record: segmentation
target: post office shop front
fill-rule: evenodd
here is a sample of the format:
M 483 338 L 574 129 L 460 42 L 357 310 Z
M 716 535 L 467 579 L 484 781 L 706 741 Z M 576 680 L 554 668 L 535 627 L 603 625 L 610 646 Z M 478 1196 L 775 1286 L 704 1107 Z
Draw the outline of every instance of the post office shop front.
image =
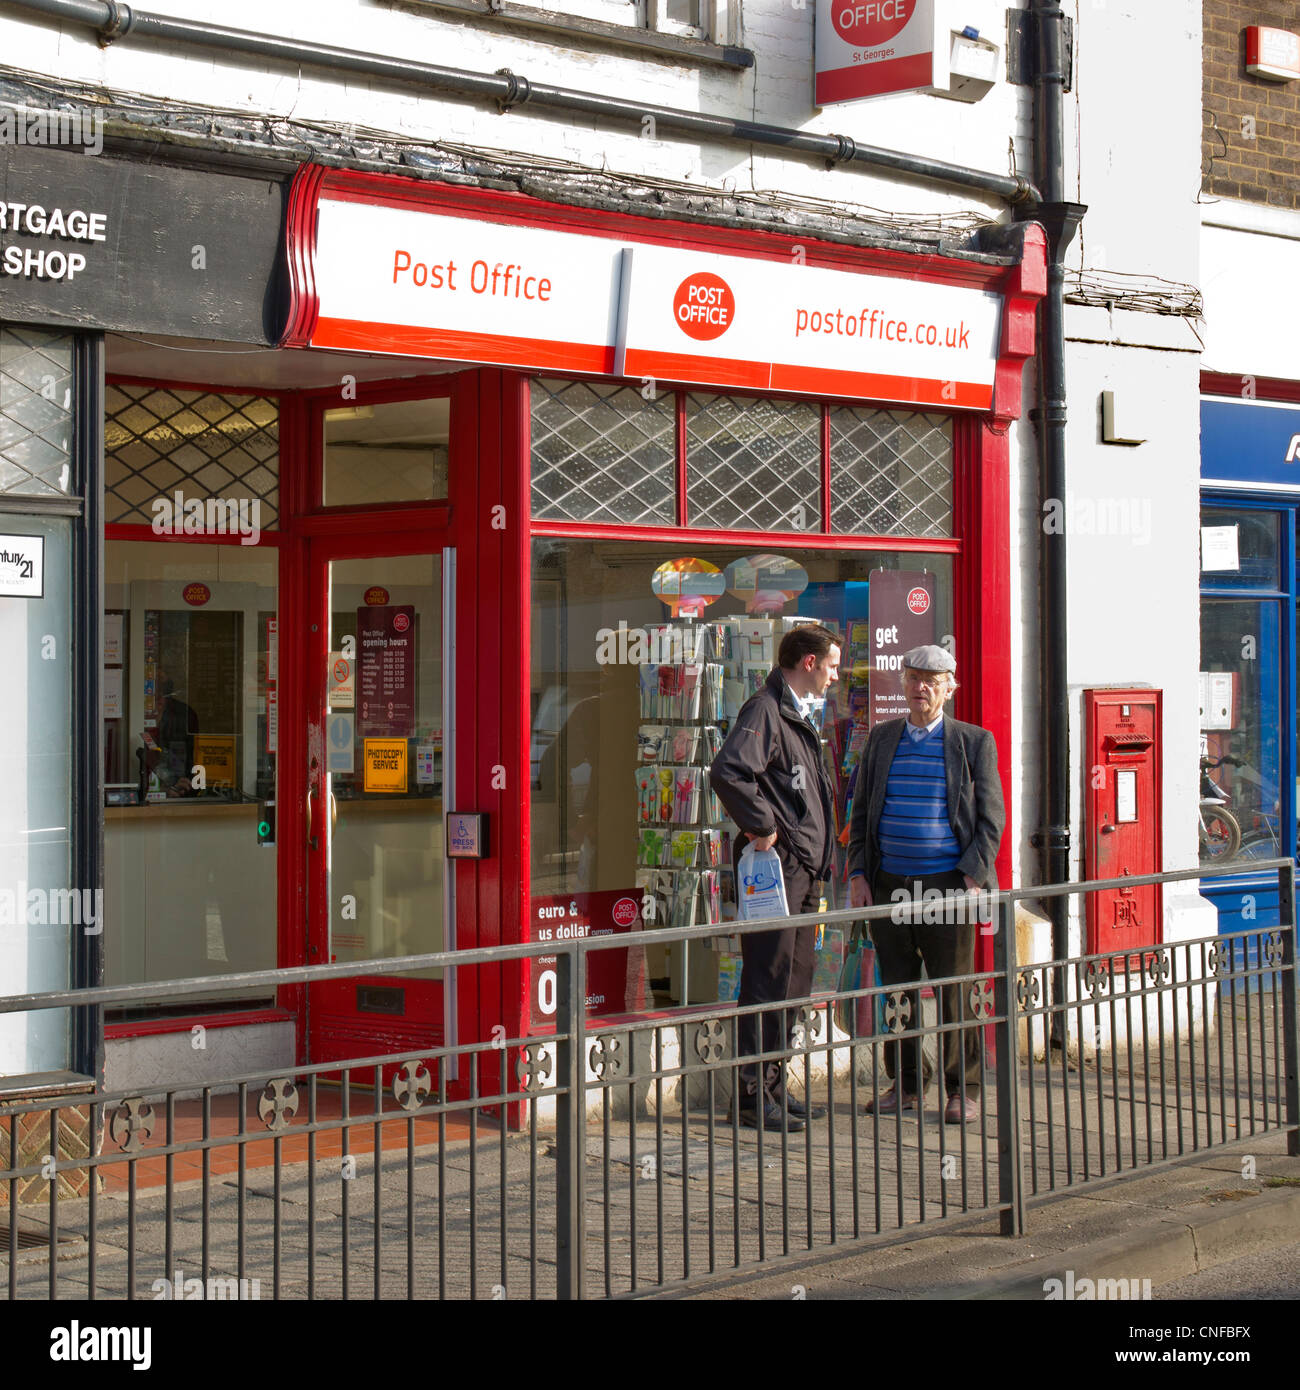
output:
M 307 166 L 289 189 L 283 248 L 290 294 L 280 345 L 237 353 L 165 335 L 109 335 L 103 405 L 105 547 L 102 616 L 104 982 L 127 983 L 389 957 L 573 931 L 633 931 L 649 920 L 726 920 L 725 825 L 700 770 L 790 622 L 816 618 L 844 634 L 845 680 L 823 723 L 842 816 L 865 726 L 894 712 L 888 673 L 906 644 L 943 640 L 959 655 L 958 710 L 1010 747 L 1009 438 L 1043 281 L 1043 235 L 1030 223 L 943 256 L 897 243 L 871 248 L 576 209 L 512 194 Z M 436 972 L 235 991 L 122 1010 L 106 1019 L 108 1083 L 122 1085 L 475 1040 L 548 1027 L 554 999 L 544 962 L 534 974 L 502 966 L 448 988 Z M 588 994 L 592 1014 L 711 1000 L 727 994 L 727 950 L 683 961 L 614 951 Z M 446 819 L 474 815 L 478 857 L 447 857 Z

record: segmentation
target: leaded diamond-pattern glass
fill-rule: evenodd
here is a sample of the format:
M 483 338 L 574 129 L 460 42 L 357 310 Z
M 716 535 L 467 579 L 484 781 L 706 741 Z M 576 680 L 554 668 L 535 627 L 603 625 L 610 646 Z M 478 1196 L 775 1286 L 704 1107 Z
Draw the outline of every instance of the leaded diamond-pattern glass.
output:
M 0 328 L 0 493 L 23 495 L 66 495 L 71 491 L 72 391 L 72 336 L 22 327 Z
M 857 408 L 838 408 L 830 410 L 831 492 L 831 524 L 833 532 L 918 537 L 947 537 L 952 535 L 952 429 L 950 416 Z
M 803 403 L 689 394 L 686 407 L 687 455 L 687 512 L 690 526 L 725 529 L 797 531 L 821 529 L 821 441 L 819 408 Z
M 258 501 L 260 529 L 272 529 L 277 525 L 279 472 L 278 407 L 274 399 L 253 395 L 120 383 L 107 386 L 105 433 L 106 485 L 106 519 L 110 522 L 153 522 L 152 502 L 161 496 L 171 502 L 179 491 L 184 500 L 214 498 Z
M 673 525 L 676 521 L 675 399 L 671 392 L 647 401 L 635 388 L 553 380 L 533 380 L 531 396 L 532 505 L 534 518 L 605 523 Z

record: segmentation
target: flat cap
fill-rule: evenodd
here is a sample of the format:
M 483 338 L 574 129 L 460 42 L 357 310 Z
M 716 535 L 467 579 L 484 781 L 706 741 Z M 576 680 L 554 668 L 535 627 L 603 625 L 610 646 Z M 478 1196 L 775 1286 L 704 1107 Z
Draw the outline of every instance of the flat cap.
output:
M 902 662 L 904 667 L 923 671 L 955 673 L 956 665 L 954 657 L 947 651 L 938 645 L 928 644 L 913 648 L 903 655 Z

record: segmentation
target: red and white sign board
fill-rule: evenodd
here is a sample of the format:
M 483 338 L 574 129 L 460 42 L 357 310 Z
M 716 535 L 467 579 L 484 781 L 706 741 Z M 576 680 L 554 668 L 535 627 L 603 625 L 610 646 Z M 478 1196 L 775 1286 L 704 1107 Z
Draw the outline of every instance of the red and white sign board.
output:
M 1249 26 L 1246 30 L 1246 67 L 1249 74 L 1283 81 L 1300 79 L 1300 35 L 1283 29 L 1260 26 Z
M 653 243 L 453 215 L 342 188 L 321 187 L 322 170 L 308 167 L 295 182 L 287 247 L 294 290 L 284 344 L 598 375 L 612 375 L 775 392 L 877 399 L 938 408 L 988 409 L 992 404 L 1002 304 L 1001 296 L 973 287 L 663 246 Z
M 942 79 L 935 65 L 944 58 L 937 50 L 934 0 L 817 0 L 815 23 L 814 105 L 822 106 L 874 96 L 941 85 Z
M 982 290 L 799 265 L 641 245 L 624 250 L 621 312 L 615 373 L 632 378 L 646 377 L 758 390 L 872 398 L 938 407 L 988 409 L 992 402 L 1001 314 L 1001 297 Z
M 616 320 L 619 243 L 614 240 L 334 198 L 325 193 L 319 202 L 312 270 L 320 307 L 309 345 L 346 350 L 446 358 L 491 364 L 603 373 L 611 371 Z

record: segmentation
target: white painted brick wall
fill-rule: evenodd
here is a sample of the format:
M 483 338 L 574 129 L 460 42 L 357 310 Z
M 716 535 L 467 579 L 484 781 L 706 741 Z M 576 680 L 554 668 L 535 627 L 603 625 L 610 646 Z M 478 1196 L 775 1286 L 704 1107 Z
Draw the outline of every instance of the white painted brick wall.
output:
M 587 45 L 575 35 L 555 44 L 504 28 L 500 31 L 438 15 L 383 8 L 355 0 L 272 8 L 246 0 L 216 6 L 209 0 L 155 0 L 162 13 L 487 73 L 505 66 L 532 79 L 637 101 L 851 136 L 860 141 L 1003 172 L 1009 168 L 1007 145 L 1014 129 L 1022 125 L 1027 93 L 1001 83 L 976 107 L 918 94 L 883 98 L 815 112 L 811 104 L 813 8 L 797 9 L 787 0 L 757 0 L 743 9 L 744 38 L 756 53 L 756 67 L 743 73 L 702 67 Z M 525 110 L 501 116 L 492 108 L 394 88 L 382 82 L 291 70 L 279 63 L 225 62 L 208 53 L 127 41 L 102 50 L 86 32 L 4 15 L 0 20 L 0 48 L 8 65 L 38 73 L 202 105 L 371 127 L 400 133 L 544 155 L 554 153 L 621 171 L 787 191 L 921 214 L 981 207 L 996 216 L 1002 205 L 994 198 L 915 185 L 901 191 L 895 181 L 840 169 L 828 174 L 822 162 L 730 147 L 701 149 L 688 140 L 643 141 L 636 125 L 544 119 Z M 1004 44 L 1004 7 L 994 0 L 972 0 L 962 14 Z

